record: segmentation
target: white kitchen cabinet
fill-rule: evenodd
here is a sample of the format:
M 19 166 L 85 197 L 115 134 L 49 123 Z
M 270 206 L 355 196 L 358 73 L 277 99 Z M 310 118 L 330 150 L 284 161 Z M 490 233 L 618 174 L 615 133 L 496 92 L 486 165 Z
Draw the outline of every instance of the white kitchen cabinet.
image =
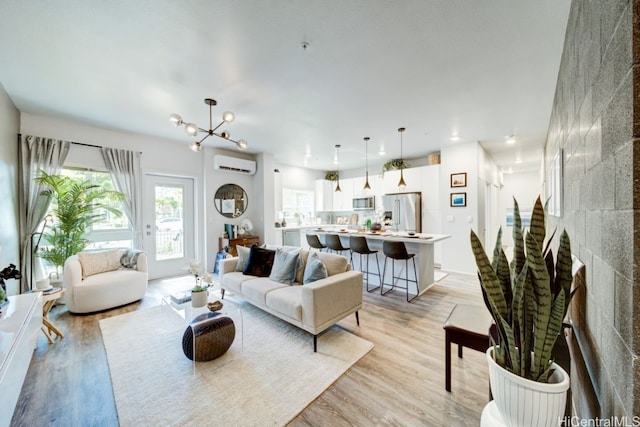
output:
M 334 184 L 333 203 L 333 211 L 352 211 L 352 201 L 354 193 L 354 178 L 350 178 L 348 179 L 341 179 L 340 182 L 341 192 L 335 192 L 335 186 Z
M 406 185 L 404 188 L 397 187 L 400 180 L 400 170 L 388 171 L 384 173 L 383 184 L 385 193 L 417 192 L 422 191 L 421 168 L 409 168 L 403 170 L 403 174 Z
M 317 212 L 330 211 L 334 211 L 333 204 L 333 195 L 335 187 L 335 182 L 322 179 L 323 180 L 315 180 L 315 209 Z

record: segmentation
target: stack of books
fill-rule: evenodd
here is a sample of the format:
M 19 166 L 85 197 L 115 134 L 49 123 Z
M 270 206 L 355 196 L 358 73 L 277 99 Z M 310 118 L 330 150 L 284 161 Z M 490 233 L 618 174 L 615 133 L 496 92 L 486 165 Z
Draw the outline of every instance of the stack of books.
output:
M 188 290 L 187 291 L 183 291 L 170 294 L 171 301 L 175 303 L 176 304 L 182 304 L 191 301 L 191 292 L 192 291 Z

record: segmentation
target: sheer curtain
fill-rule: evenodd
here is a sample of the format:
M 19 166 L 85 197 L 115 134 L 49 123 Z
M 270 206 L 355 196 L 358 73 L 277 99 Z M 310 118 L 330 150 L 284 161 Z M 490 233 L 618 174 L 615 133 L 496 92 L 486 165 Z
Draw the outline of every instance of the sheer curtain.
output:
M 142 206 L 142 181 L 140 161 L 141 153 L 128 150 L 116 149 L 103 147 L 101 150 L 106 166 L 110 173 L 117 190 L 124 194 L 125 198 L 123 203 L 125 213 L 129 220 L 134 232 L 133 247 L 138 249 L 143 250 L 143 229 Z
M 22 137 L 19 151 L 21 172 L 20 177 L 20 190 L 21 194 L 20 201 L 20 211 L 23 216 L 20 222 L 20 232 L 23 237 L 21 248 L 22 253 L 20 270 L 22 274 L 21 287 L 21 292 L 30 289 L 33 281 L 31 268 L 32 264 L 33 240 L 34 235 L 42 231 L 37 229 L 44 217 L 49 206 L 48 200 L 39 194 L 45 187 L 36 183 L 34 178 L 38 176 L 40 170 L 44 171 L 49 174 L 58 174 L 61 170 L 70 148 L 71 142 L 28 135 Z

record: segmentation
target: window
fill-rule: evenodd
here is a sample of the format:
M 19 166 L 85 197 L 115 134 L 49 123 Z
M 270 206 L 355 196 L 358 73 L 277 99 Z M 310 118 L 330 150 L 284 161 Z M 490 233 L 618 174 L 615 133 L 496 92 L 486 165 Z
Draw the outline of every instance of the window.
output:
M 92 225 L 86 233 L 85 237 L 92 242 L 87 247 L 87 249 L 122 247 L 131 247 L 133 243 L 132 236 L 132 229 L 127 216 L 124 212 L 122 202 L 115 202 L 113 207 L 124 213 L 120 216 L 117 216 L 106 210 L 102 210 L 103 220 Z M 107 190 L 116 190 L 109 172 L 103 171 L 89 170 L 80 168 L 64 167 L 60 174 L 70 177 L 89 181 L 98 185 L 104 186 Z
M 304 223 L 308 221 L 313 217 L 314 211 L 314 191 L 288 188 L 283 188 L 283 197 L 282 201 L 283 215 L 287 222 L 294 224 L 297 223 Z

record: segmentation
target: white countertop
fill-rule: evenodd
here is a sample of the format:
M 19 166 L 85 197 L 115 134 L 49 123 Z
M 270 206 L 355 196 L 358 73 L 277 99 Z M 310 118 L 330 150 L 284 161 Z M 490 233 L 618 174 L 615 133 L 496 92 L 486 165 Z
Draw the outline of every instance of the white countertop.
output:
M 336 229 L 349 227 L 346 225 L 342 224 L 329 224 L 319 225 L 313 224 L 311 225 L 288 225 L 285 227 L 275 227 L 275 231 L 304 230 L 310 229 L 314 230 L 318 228 L 326 228 L 331 230 Z
M 393 232 L 387 231 L 379 232 L 360 232 L 356 230 L 345 230 L 347 231 L 325 229 L 316 227 L 314 231 L 319 234 L 331 233 L 335 233 L 341 236 L 357 235 L 362 236 L 368 239 L 401 241 L 407 243 L 430 244 L 450 238 L 452 236 L 445 234 L 417 233 L 412 236 L 405 232 Z

